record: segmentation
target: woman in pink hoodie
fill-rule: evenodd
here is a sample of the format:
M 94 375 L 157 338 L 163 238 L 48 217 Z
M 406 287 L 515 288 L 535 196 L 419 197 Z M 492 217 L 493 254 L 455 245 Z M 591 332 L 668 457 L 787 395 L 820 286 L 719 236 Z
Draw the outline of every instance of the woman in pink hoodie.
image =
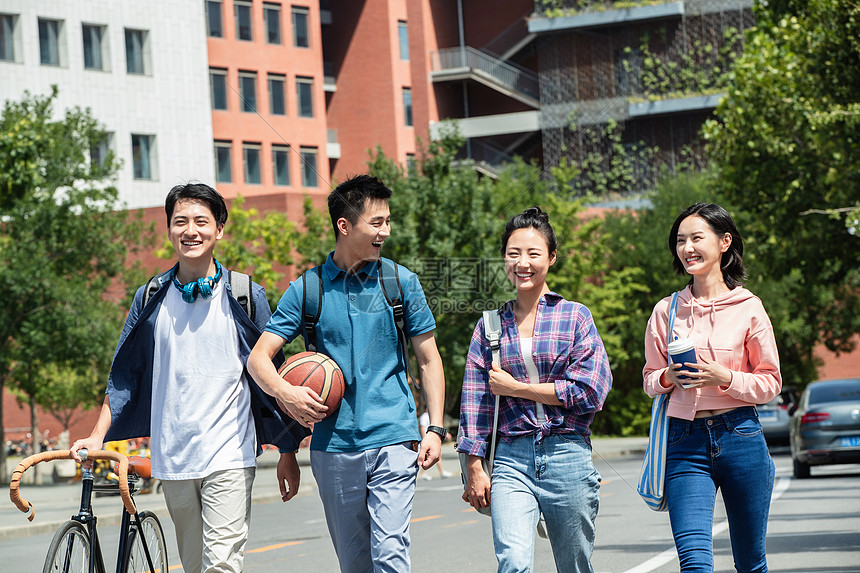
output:
M 671 393 L 668 409 L 669 425 L 665 488 L 671 525 L 682 571 L 714 571 L 712 526 L 717 488 L 721 489 L 727 516 L 735 566 L 738 572 L 767 572 L 765 541 L 768 515 L 775 470 L 765 442 L 755 406 L 772 400 L 782 388 L 779 361 L 772 325 L 759 298 L 741 286 L 746 274 L 742 259 L 743 242 L 731 216 L 720 205 L 699 203 L 688 208 L 678 216 L 668 237 L 675 272 L 692 276 L 688 286 L 678 295 L 673 332 L 668 332 L 671 297 L 664 298 L 654 307 L 645 335 L 646 364 L 643 371 L 645 393 L 652 397 L 660 393 Z M 667 344 L 676 338 L 689 338 L 695 343 L 696 363 L 668 364 Z

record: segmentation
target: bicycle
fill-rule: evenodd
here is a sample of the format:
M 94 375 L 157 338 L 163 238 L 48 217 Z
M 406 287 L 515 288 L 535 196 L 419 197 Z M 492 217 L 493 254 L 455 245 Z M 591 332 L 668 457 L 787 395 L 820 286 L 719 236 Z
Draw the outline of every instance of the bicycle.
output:
M 167 554 L 163 530 L 157 515 L 148 511 L 138 512 L 132 496 L 138 492 L 138 483 L 150 477 L 150 460 L 146 458 L 129 458 L 117 452 L 102 450 L 89 451 L 79 450 L 80 457 L 84 460 L 112 460 L 117 462 L 115 470 L 119 477 L 119 484 L 94 484 L 94 475 L 91 468 L 82 468 L 82 492 L 79 512 L 61 526 L 53 536 L 43 569 L 43 573 L 106 573 L 105 566 L 96 526 L 97 520 L 92 508 L 92 495 L 94 491 L 117 493 L 121 496 L 124 508 L 121 521 L 118 548 L 117 573 L 167 573 Z M 20 462 L 13 473 L 10 485 L 10 499 L 32 521 L 35 516 L 33 505 L 20 496 L 19 487 L 22 475 L 28 468 L 41 462 L 74 458 L 69 450 L 45 452 L 28 457 Z

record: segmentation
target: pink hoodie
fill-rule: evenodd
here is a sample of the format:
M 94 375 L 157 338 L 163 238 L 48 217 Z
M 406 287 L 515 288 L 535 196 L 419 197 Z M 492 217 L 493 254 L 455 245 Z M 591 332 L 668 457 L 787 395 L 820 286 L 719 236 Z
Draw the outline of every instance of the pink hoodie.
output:
M 743 287 L 738 287 L 702 304 L 693 298 L 689 285 L 678 296 L 674 328 L 671 337 L 667 336 L 670 295 L 656 304 L 648 323 L 645 336 L 646 365 L 643 370 L 645 392 L 652 397 L 659 393 L 672 392 L 668 409 L 668 416 L 689 420 L 693 419 L 697 411 L 722 409 L 766 403 L 775 397 L 781 389 L 781 378 L 778 353 L 771 323 L 759 298 Z M 709 387 L 684 390 L 673 387 L 665 388 L 659 382 L 668 365 L 667 348 L 668 340 L 676 337 L 693 339 L 698 357 L 717 362 L 732 371 L 732 382 L 726 387 Z

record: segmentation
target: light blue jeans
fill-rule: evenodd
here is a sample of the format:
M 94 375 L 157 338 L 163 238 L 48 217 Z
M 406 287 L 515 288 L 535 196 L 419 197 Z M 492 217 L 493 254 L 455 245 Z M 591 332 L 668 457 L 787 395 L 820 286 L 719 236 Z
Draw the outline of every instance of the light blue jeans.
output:
M 725 414 L 688 421 L 670 417 L 665 487 L 671 525 L 682 572 L 712 572 L 714 567 L 712 529 L 717 487 L 721 490 L 727 516 L 735 568 L 740 573 L 767 573 L 765 541 L 770 503 L 775 473 L 774 464 L 769 454 L 755 408 L 750 406 L 735 409 Z
M 343 573 L 408 573 L 410 569 L 410 523 L 418 469 L 417 462 L 418 454 L 411 441 L 369 450 L 345 453 L 310 450 L 311 468 L 317 483 L 330 535 Z
M 595 524 L 599 503 L 600 476 L 592 462 L 591 447 L 583 436 L 575 434 L 553 434 L 536 441 L 534 435 L 514 439 L 510 444 L 501 439 L 497 447 L 492 479 L 491 503 L 494 546 L 500 573 L 531 572 L 533 568 L 536 527 L 540 514 L 543 513 L 558 572 L 593 572 L 590 562 L 595 538 Z

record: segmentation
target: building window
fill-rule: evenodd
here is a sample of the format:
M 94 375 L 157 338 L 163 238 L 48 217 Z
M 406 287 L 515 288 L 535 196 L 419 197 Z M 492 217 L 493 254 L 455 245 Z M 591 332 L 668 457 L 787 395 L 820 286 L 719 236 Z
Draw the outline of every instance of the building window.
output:
M 616 78 L 616 94 L 623 96 L 638 94 L 642 92 L 643 60 L 641 49 L 629 49 L 627 50 L 618 50 L 615 54 Z
M 408 30 L 407 21 L 398 21 L 398 29 L 399 43 L 400 59 L 405 61 L 409 60 Z
M 214 153 L 215 155 L 215 164 L 216 182 L 221 183 L 232 183 L 231 152 L 232 143 L 229 141 L 215 141 Z
M 317 160 L 317 156 L 318 152 L 316 147 L 301 147 L 300 152 L 302 167 L 302 183 L 303 187 L 318 187 Z
M 17 16 L 8 14 L 0 14 L 0 61 L 15 61 L 15 31 L 17 20 Z
M 273 180 L 274 184 L 278 186 L 290 186 L 289 158 L 290 150 L 289 146 L 272 145 Z
M 210 68 L 210 80 L 211 104 L 213 110 L 228 110 L 227 97 L 227 70 L 222 68 Z
M 148 32 L 144 30 L 125 29 L 125 34 L 127 69 L 128 74 L 137 74 L 141 75 L 149 73 L 148 56 Z
M 266 30 L 266 40 L 268 44 L 275 44 L 279 45 L 282 43 L 281 34 L 281 8 L 280 4 L 263 3 L 263 11 Z
M 309 48 L 309 25 L 308 23 L 309 9 L 304 7 L 291 6 L 294 47 Z
M 85 69 L 98 70 L 104 70 L 106 61 L 108 60 L 106 52 L 105 35 L 105 26 L 82 24 L 84 63 Z
M 132 144 L 133 173 L 134 179 L 147 180 L 151 180 L 155 179 L 155 152 L 154 147 L 155 141 L 155 137 L 150 135 L 131 134 Z
M 244 172 L 244 181 L 248 184 L 261 184 L 260 165 L 260 144 L 243 143 Z
M 58 66 L 62 63 L 60 55 L 62 36 L 62 21 L 56 20 L 38 19 L 38 26 L 40 49 L 40 64 L 45 65 Z
M 256 100 L 256 84 L 257 76 L 256 72 L 244 71 L 240 71 L 239 75 L 241 106 L 242 112 L 256 112 L 257 107 Z
M 286 115 L 285 92 L 285 83 L 286 79 L 284 75 L 274 74 L 268 74 L 268 84 L 270 111 L 271 115 Z
M 205 3 L 207 27 L 207 32 L 208 36 L 221 38 L 223 35 L 222 12 L 222 2 L 219 0 L 207 0 Z
M 236 38 L 239 40 L 250 41 L 253 39 L 251 17 L 251 2 L 245 2 L 235 1 L 234 6 L 236 29 Z
M 407 172 L 411 174 L 417 172 L 417 166 L 416 157 L 414 153 L 406 153 L 406 162 Z
M 305 77 L 296 77 L 296 83 L 297 97 L 298 113 L 299 117 L 308 118 L 313 118 L 313 78 Z
M 402 94 L 404 113 L 405 126 L 413 126 L 413 121 L 412 98 L 411 88 L 405 87 L 402 90 Z
M 91 167 L 101 167 L 105 165 L 108 155 L 112 148 L 113 133 L 106 133 L 104 138 L 99 142 L 90 147 L 90 161 Z

